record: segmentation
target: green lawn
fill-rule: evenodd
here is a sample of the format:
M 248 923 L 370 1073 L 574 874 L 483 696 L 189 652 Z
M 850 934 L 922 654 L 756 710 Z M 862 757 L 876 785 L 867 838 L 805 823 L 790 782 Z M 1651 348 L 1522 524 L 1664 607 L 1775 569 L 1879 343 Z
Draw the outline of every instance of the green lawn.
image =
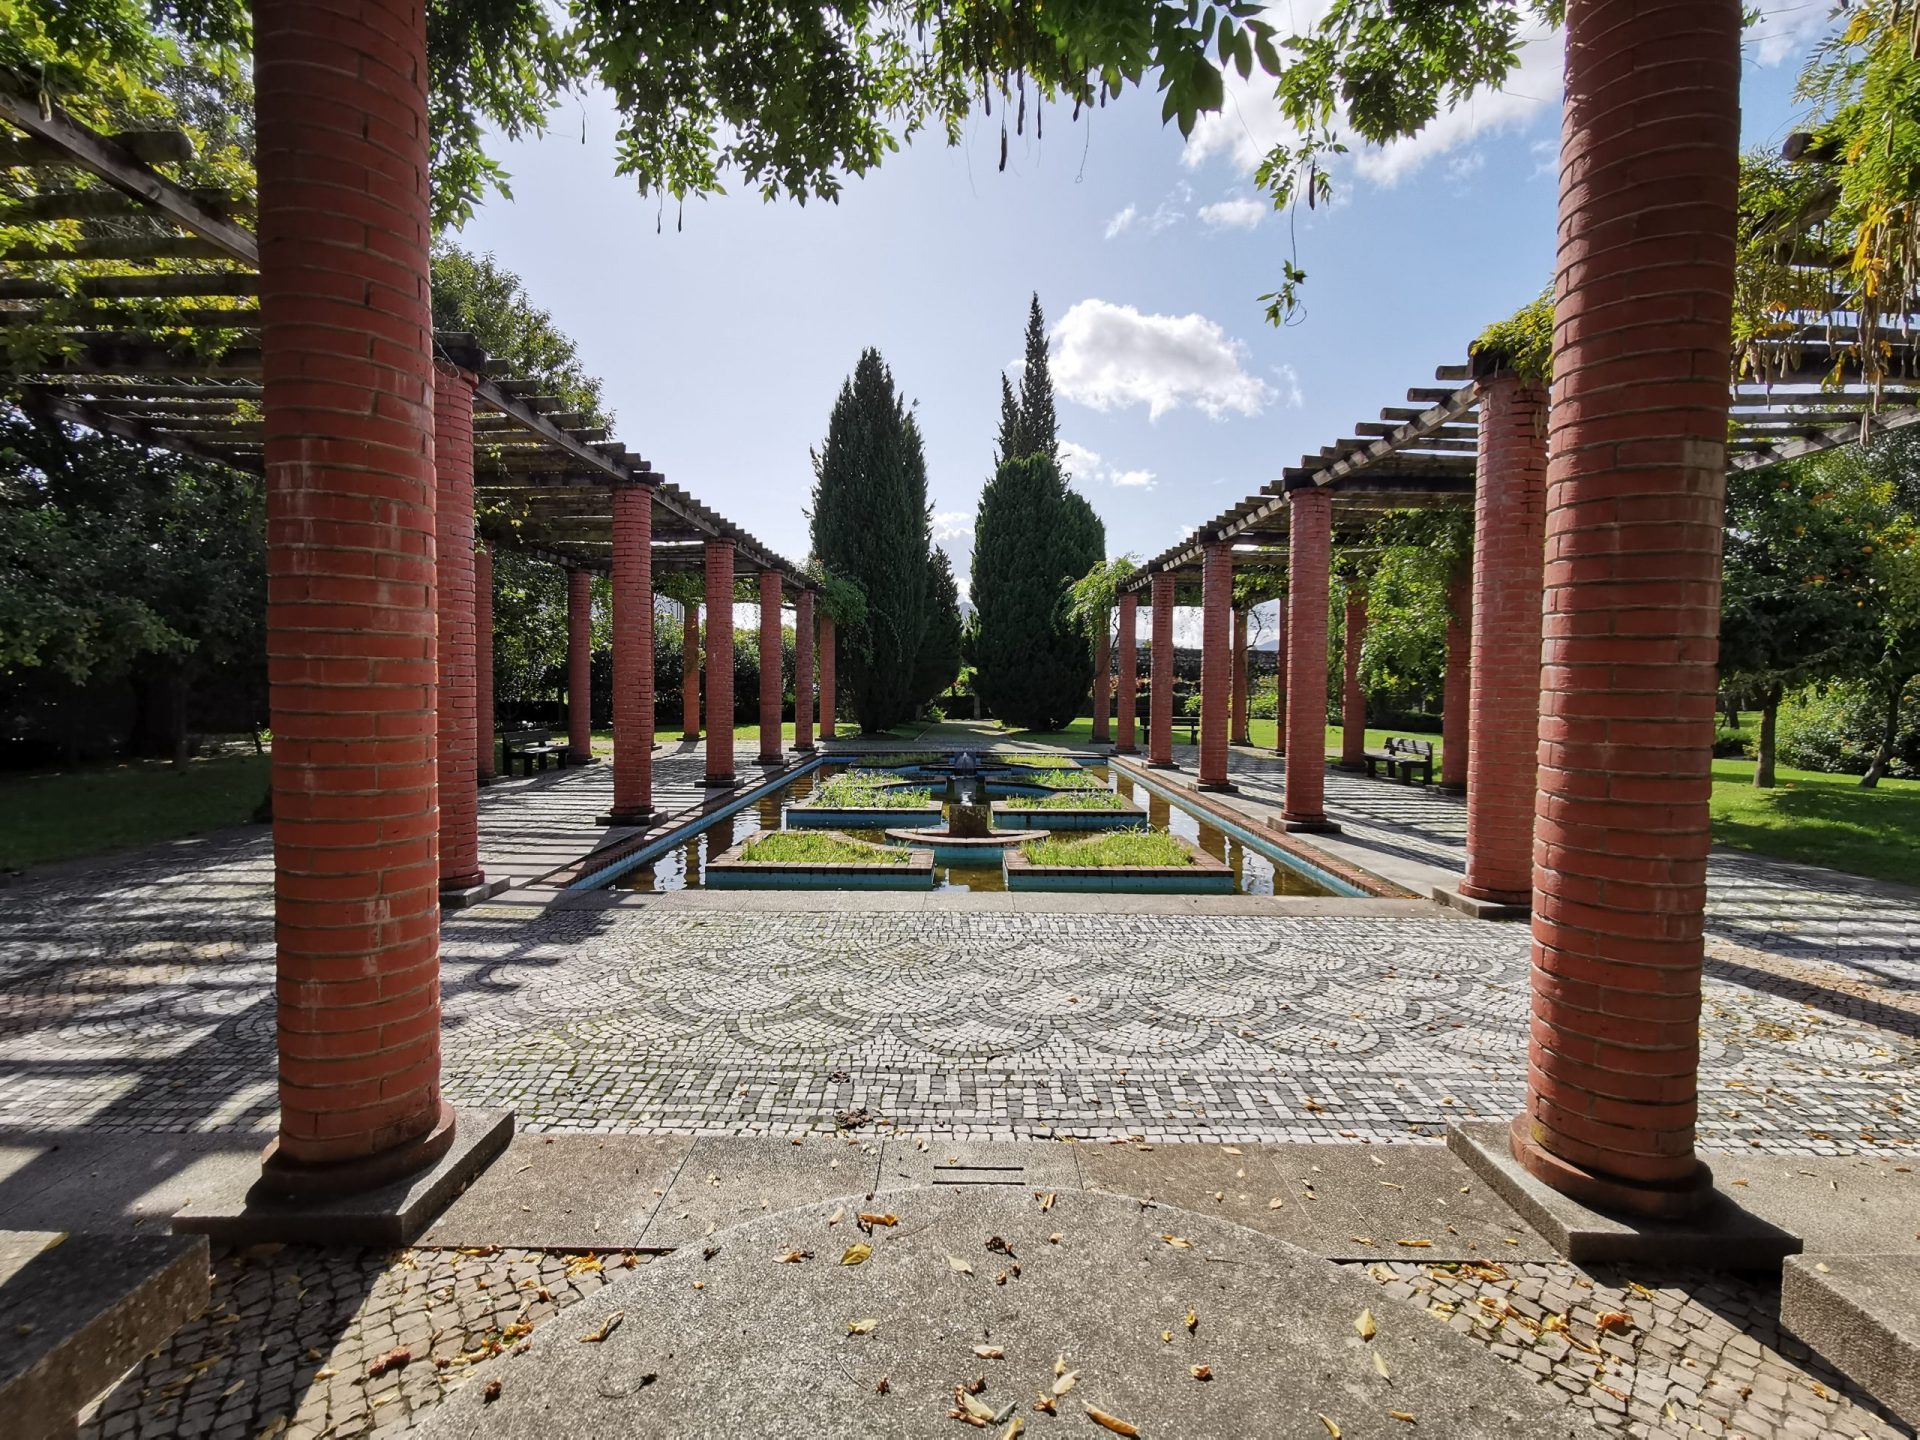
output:
M 1007 731 L 1009 738 L 1027 742 L 1069 746 L 1091 744 L 1092 717 L 1079 717 L 1062 730 L 1048 732 L 1030 731 Z M 1381 749 L 1390 736 L 1425 739 L 1433 742 L 1436 764 L 1442 752 L 1441 737 L 1437 734 L 1407 730 L 1368 729 L 1365 733 L 1367 746 Z M 1249 722 L 1250 743 L 1256 748 L 1272 750 L 1276 743 L 1276 722 L 1271 719 L 1252 718 Z M 1342 732 L 1339 726 L 1327 726 L 1326 752 L 1330 757 L 1342 754 Z M 1145 746 L 1145 724 L 1137 728 L 1136 742 L 1143 750 Z M 1183 723 L 1175 728 L 1176 743 L 1185 743 L 1186 731 Z
M 1827 866 L 1853 874 L 1909 884 L 1920 883 L 1920 780 L 1882 779 L 1876 789 L 1862 789 L 1856 777 L 1776 767 L 1777 788 L 1767 791 L 1752 787 L 1753 761 L 1715 760 L 1711 806 L 1715 841 L 1781 859 Z
M 744 747 L 758 747 L 759 729 L 757 724 L 736 726 L 734 733 L 736 755 Z M 611 729 L 598 729 L 593 732 L 593 752 L 597 757 L 610 758 L 613 752 L 613 738 Z M 655 735 L 656 743 L 671 745 L 683 743 L 686 737 L 679 725 L 657 725 Z M 782 724 L 783 743 L 790 748 L 795 738 L 795 727 L 791 721 Z M 564 740 L 565 732 L 563 728 L 555 732 L 556 738 Z M 815 732 L 817 740 L 818 728 L 816 723 Z
M 0 872 L 162 842 L 248 822 L 267 792 L 269 763 L 264 755 L 195 759 L 182 771 L 163 761 L 139 761 L 67 771 L 0 775 L 0 813 L 8 818 L 0 833 Z

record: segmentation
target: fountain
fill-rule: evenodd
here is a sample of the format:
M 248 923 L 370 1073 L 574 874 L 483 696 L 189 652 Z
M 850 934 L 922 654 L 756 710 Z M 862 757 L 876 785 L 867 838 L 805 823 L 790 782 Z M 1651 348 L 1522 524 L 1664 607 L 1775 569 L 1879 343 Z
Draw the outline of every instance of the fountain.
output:
M 964 751 L 946 765 L 925 767 L 948 773 L 944 828 L 887 829 L 888 840 L 934 850 L 936 864 L 966 866 L 997 865 L 1006 850 L 1047 834 L 1047 830 L 1004 830 L 993 827 L 991 803 L 985 792 L 978 758 Z

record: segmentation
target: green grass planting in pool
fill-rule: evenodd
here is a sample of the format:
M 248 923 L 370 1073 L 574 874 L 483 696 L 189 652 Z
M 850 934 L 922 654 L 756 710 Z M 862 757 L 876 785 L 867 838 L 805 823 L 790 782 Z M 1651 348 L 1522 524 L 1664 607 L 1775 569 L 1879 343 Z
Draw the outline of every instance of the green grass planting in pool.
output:
M 924 808 L 930 801 L 930 791 L 925 788 L 901 788 L 895 778 L 886 774 L 867 771 L 848 771 L 831 777 L 817 787 L 804 803 L 808 808 L 831 809 L 877 808 L 906 810 Z
M 1121 811 L 1131 808 L 1130 803 L 1113 790 L 1087 790 L 1075 788 L 1042 797 L 1024 798 L 1009 802 L 1012 809 Z
M 1041 754 L 995 754 L 990 757 L 991 765 L 1000 766 L 1051 770 L 1063 768 L 1061 758 L 1056 754 L 1045 753 Z
M 1078 768 L 1067 769 L 1056 768 L 1036 771 L 1022 777 L 1020 783 L 1041 786 L 1051 790 L 1087 792 L 1107 790 L 1106 783 L 1102 779 Z
M 824 864 L 906 864 L 910 856 L 906 849 L 869 844 L 819 832 L 770 831 L 748 842 L 741 852 L 741 859 L 746 862 Z
M 928 751 L 885 751 L 873 753 L 863 757 L 868 765 L 891 768 L 909 767 L 944 763 L 951 758 L 946 752 Z
M 1049 838 L 1030 842 L 1022 847 L 1022 853 L 1031 864 L 1039 866 L 1085 868 L 1150 867 L 1184 867 L 1192 864 L 1192 856 L 1185 843 L 1162 831 L 1116 831 L 1081 839 L 1061 840 Z

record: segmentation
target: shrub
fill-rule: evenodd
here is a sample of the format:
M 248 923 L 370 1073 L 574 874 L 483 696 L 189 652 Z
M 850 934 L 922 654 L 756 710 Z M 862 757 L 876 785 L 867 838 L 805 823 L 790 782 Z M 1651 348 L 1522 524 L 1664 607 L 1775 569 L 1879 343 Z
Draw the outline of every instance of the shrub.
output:
M 1717 729 L 1712 751 L 1713 758 L 1752 758 L 1754 738 L 1745 729 L 1723 725 Z
M 1857 682 L 1808 688 L 1788 697 L 1781 706 L 1777 723 L 1776 754 L 1779 762 L 1799 769 L 1864 775 L 1877 748 L 1884 723 L 1884 702 L 1877 698 L 1872 687 Z M 1895 742 L 1890 773 L 1898 776 L 1920 776 L 1920 714 L 1916 714 L 1915 697 L 1911 686 L 1902 713 L 1903 723 Z

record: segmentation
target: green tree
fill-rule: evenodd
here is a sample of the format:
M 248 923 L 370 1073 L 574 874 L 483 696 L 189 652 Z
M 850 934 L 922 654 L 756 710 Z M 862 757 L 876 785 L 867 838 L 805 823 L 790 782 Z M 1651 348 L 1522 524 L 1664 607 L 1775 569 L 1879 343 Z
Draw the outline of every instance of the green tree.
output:
M 1017 393 L 1004 372 L 1001 377 L 1001 422 L 995 448 L 996 468 L 1007 460 L 1037 454 L 1052 458 L 1058 454 L 1058 427 L 1050 369 L 1048 335 L 1037 292 L 1031 298 L 1025 338 L 1022 374 Z
M 963 625 L 956 582 L 949 557 L 943 549 L 935 548 L 928 570 L 927 625 L 916 663 L 912 695 L 916 705 L 931 701 L 947 691 L 954 683 L 962 663 Z
M 866 349 L 833 405 L 825 441 L 813 455 L 815 478 L 810 516 L 813 560 L 826 571 L 857 586 L 865 602 L 865 618 L 839 636 L 840 683 L 863 730 L 881 732 L 910 718 L 917 702 L 914 683 L 929 619 L 930 526 L 924 451 L 918 426 L 877 349 Z
M 1105 557 L 1104 527 L 1085 500 L 1069 489 L 1053 455 L 1032 454 L 1002 463 L 982 491 L 976 520 L 971 593 L 978 617 L 971 662 L 977 667 L 976 689 L 993 715 L 1019 728 L 1057 729 L 1073 718 L 1087 694 L 1092 678 L 1091 652 L 1085 629 L 1068 610 L 1067 590 Z

